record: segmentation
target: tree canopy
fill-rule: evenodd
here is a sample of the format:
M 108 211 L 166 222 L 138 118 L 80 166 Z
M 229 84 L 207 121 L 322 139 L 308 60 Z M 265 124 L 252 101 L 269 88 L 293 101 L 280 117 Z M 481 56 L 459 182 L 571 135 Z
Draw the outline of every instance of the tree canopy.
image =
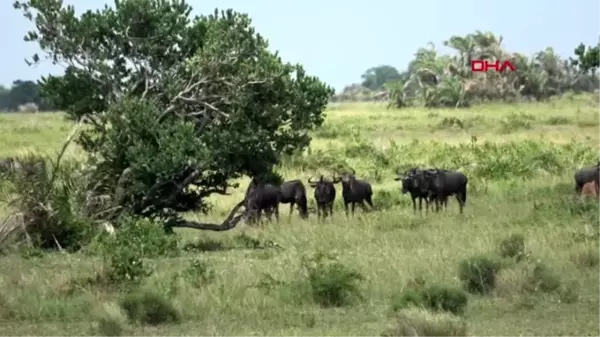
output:
M 563 59 L 550 47 L 529 57 L 517 52 L 508 51 L 502 47 L 503 38 L 490 32 L 477 31 L 463 36 L 452 36 L 443 44 L 456 52 L 452 55 L 442 54 L 431 43 L 426 47 L 418 49 L 405 71 L 399 72 L 391 66 L 381 66 L 368 69 L 362 77 L 362 86 L 350 85 L 338 95 L 337 99 L 350 99 L 371 100 L 382 86 L 390 92 L 393 106 L 399 107 L 417 105 L 429 107 L 464 107 L 475 103 L 489 101 L 513 101 L 523 99 L 543 100 L 570 90 L 575 92 L 596 90 L 599 86 L 597 70 L 599 61 L 598 50 L 600 45 L 589 47 L 581 44 L 575 48 L 573 58 Z M 510 61 L 515 67 L 515 72 L 471 72 L 471 60 L 481 60 L 505 62 Z M 395 74 L 386 79 L 382 74 Z
M 277 54 L 269 51 L 267 41 L 255 31 L 248 16 L 229 9 L 190 18 L 191 8 L 185 1 L 141 0 L 115 0 L 114 6 L 76 15 L 73 6 L 66 6 L 59 0 L 15 1 L 14 6 L 35 23 L 36 28 L 27 34 L 26 40 L 38 43 L 46 57 L 32 56 L 32 63 L 47 59 L 66 68 L 64 75 L 41 78 L 43 94 L 59 109 L 66 111 L 71 118 L 90 124 L 77 141 L 88 154 L 96 184 L 90 188 L 95 194 L 110 194 L 113 205 L 129 214 L 164 219 L 169 225 L 218 230 L 231 229 L 241 217 L 234 216 L 242 201 L 236 207 L 221 226 L 184 221 L 179 212 L 210 209 L 205 197 L 213 193 L 226 193 L 230 179 L 269 172 L 279 162 L 281 155 L 305 148 L 311 140 L 307 132 L 323 123 L 322 113 L 333 90 L 317 78 L 307 75 L 301 65 L 283 62 Z
M 36 82 L 27 80 L 15 80 L 10 88 L 0 86 L 0 112 L 5 111 L 18 111 L 20 106 L 28 104 L 35 104 L 39 110 L 47 111 L 56 110 L 41 96 L 40 87 Z

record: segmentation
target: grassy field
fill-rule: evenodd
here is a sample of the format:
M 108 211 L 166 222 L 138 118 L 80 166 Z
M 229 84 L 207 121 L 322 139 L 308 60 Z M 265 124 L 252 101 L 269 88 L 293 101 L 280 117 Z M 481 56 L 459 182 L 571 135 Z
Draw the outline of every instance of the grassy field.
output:
M 303 156 L 285 159 L 280 169 L 286 178 L 306 178 L 342 163 L 355 169 L 358 177 L 373 182 L 375 204 L 381 211 L 365 214 L 358 210 L 355 219 L 344 217 L 339 194 L 333 219 L 319 224 L 313 212 L 308 221 L 301 221 L 296 213 L 288 220 L 288 205 L 281 206 L 282 221 L 254 229 L 243 225 L 224 234 L 185 230 L 179 232 L 187 249 L 176 257 L 155 258 L 147 261 L 154 271 L 140 286 L 165 295 L 180 315 L 179 322 L 155 326 L 129 323 L 117 304 L 124 294 L 76 282 L 102 270 L 102 260 L 86 255 L 56 253 L 27 258 L 21 254 L 0 256 L 0 335 L 63 335 L 108 334 L 118 326 L 125 335 L 380 335 L 385 329 L 405 326 L 413 319 L 417 331 L 438 331 L 444 336 L 464 322 L 468 335 L 599 335 L 598 202 L 573 199 L 573 173 L 577 168 L 593 164 L 599 159 L 599 115 L 598 96 L 568 96 L 545 103 L 480 106 L 465 110 L 422 109 L 388 110 L 381 104 L 339 104 L 330 106 L 324 126 L 316 132 L 310 150 Z M 501 241 L 513 234 L 521 234 L 525 242 L 523 260 L 503 258 L 494 289 L 487 295 L 469 294 L 465 312 L 457 318 L 448 314 L 412 309 L 392 310 L 401 294 L 416 287 L 417 279 L 429 284 L 460 288 L 459 265 L 463 260 L 478 255 L 502 256 Z M 394 181 L 394 170 L 415 165 L 436 166 L 463 170 L 469 177 L 469 193 L 464 215 L 459 215 L 456 201 L 451 199 L 446 213 L 414 215 L 409 196 L 400 194 L 400 185 Z M 31 151 L 51 153 L 59 148 L 71 127 L 60 114 L 0 115 L 0 155 L 5 156 Z M 334 255 L 339 263 L 363 275 L 357 286 L 361 295 L 344 306 L 332 308 L 321 306 L 315 293 L 318 281 L 310 280 L 302 261 L 318 252 Z M 193 217 L 220 220 L 243 196 L 247 180 L 229 197 L 214 197 L 214 211 L 209 215 L 189 214 Z M 68 153 L 76 157 L 81 153 L 74 147 Z M 261 248 L 267 243 L 276 243 L 277 248 Z

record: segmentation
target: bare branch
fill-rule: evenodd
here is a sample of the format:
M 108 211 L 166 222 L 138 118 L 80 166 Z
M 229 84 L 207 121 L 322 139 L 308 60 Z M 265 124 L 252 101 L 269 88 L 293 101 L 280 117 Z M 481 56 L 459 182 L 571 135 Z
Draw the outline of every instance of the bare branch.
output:
M 226 219 L 220 224 L 201 223 L 180 219 L 172 223 L 170 227 L 189 228 L 203 230 L 222 231 L 226 231 L 235 228 L 240 221 L 244 218 L 248 211 L 247 209 L 241 214 L 235 215 L 241 207 L 245 205 L 246 199 L 244 199 L 237 204 L 232 210 Z

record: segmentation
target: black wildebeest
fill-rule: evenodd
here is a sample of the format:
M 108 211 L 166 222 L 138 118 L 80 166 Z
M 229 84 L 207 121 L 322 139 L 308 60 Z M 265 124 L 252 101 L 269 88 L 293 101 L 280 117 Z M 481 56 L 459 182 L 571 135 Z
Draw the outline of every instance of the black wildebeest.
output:
M 261 179 L 254 177 L 251 181 L 246 192 L 245 198 L 246 204 L 246 209 L 248 212 L 248 223 L 253 224 L 259 222 L 263 211 L 264 211 L 270 221 L 273 211 L 277 220 L 279 220 L 279 204 L 281 196 L 281 192 L 279 187 L 271 184 L 265 184 Z
M 285 204 L 290 203 L 290 217 L 293 212 L 294 205 L 296 205 L 298 209 L 301 218 L 305 219 L 308 218 L 308 209 L 307 200 L 306 189 L 303 183 L 299 180 L 292 180 L 282 183 L 280 186 L 280 197 L 279 202 Z
M 357 202 L 366 212 L 366 207 L 364 203 L 365 201 L 374 211 L 374 207 L 372 201 L 372 185 L 363 180 L 359 180 L 355 178 L 355 173 L 354 169 L 351 169 L 352 172 L 346 172 L 341 176 L 342 188 L 342 195 L 344 202 L 345 212 L 348 216 L 348 204 L 351 204 L 352 215 L 354 215 L 355 205 Z
M 314 197 L 317 204 L 317 216 L 319 219 L 324 218 L 328 216 L 332 216 L 333 210 L 333 205 L 335 200 L 336 194 L 336 190 L 334 184 L 341 182 L 341 178 L 336 177 L 334 173 L 331 181 L 325 179 L 323 175 L 320 175 L 319 181 L 312 181 L 310 177 L 308 180 L 309 185 L 314 188 Z
M 455 195 L 458 202 L 459 203 L 460 213 L 463 213 L 463 209 L 466 203 L 467 195 L 467 188 L 468 178 L 462 173 L 457 171 L 441 169 L 435 169 L 431 170 L 423 170 L 427 182 L 430 196 L 435 200 L 436 211 L 439 211 L 442 203 L 444 208 L 447 208 L 447 200 L 449 196 Z
M 403 175 L 401 175 L 399 171 L 396 172 L 397 176 L 394 180 L 402 182 L 402 194 L 410 193 L 413 204 L 413 210 L 416 214 L 416 200 L 419 199 L 419 211 L 422 212 L 422 201 L 425 200 L 426 206 L 426 214 L 428 211 L 430 202 L 435 199 L 435 195 L 430 195 L 430 191 L 422 169 L 412 168 Z
M 581 194 L 582 189 L 583 185 L 589 182 L 593 181 L 597 178 L 600 171 L 600 160 L 595 166 L 583 168 L 577 171 L 574 176 L 575 182 L 575 190 L 577 194 Z
M 276 220 L 279 220 L 279 203 L 290 203 L 290 217 L 296 205 L 302 218 L 308 218 L 308 213 L 306 191 L 304 184 L 299 180 L 293 180 L 283 183 L 279 186 L 265 183 L 260 179 L 255 177 L 251 181 L 246 193 L 246 206 L 250 213 L 250 217 L 249 222 L 254 222 L 260 220 L 261 214 L 264 211 L 268 218 L 271 218 L 272 213 L 275 213 Z

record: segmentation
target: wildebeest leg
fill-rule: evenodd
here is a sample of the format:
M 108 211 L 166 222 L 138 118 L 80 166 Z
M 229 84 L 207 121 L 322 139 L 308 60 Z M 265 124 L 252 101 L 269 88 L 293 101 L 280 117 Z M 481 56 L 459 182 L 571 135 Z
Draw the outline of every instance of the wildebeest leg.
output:
M 422 199 L 421 197 L 417 198 L 419 199 L 419 209 L 421 215 L 422 213 Z
M 371 207 L 371 210 L 375 210 L 375 208 L 372 201 L 372 196 L 369 195 L 367 198 L 365 198 L 366 203 Z
M 356 203 L 355 202 L 351 202 L 351 208 L 352 216 L 354 216 L 355 212 L 355 207 Z
M 274 208 L 275 218 L 278 223 L 279 221 L 279 205 L 276 205 Z
M 331 202 L 330 204 L 329 202 L 328 208 L 329 206 L 329 211 L 328 213 L 329 217 L 332 217 L 333 211 L 333 202 Z
M 416 214 L 417 207 L 416 206 L 416 197 L 412 197 L 413 209 L 413 213 Z
M 291 218 L 293 211 L 295 203 L 296 202 L 292 201 L 290 203 L 290 207 L 289 218 Z
M 322 206 L 321 204 L 317 204 L 317 210 L 316 208 L 317 214 L 317 218 L 319 222 L 321 219 L 322 210 Z
M 348 216 L 348 212 L 349 212 L 348 206 L 349 202 L 344 201 L 345 212 L 346 216 Z
M 358 203 L 361 208 L 362 208 L 365 213 L 368 212 L 368 209 L 365 203 L 365 200 L 363 200 Z
M 462 215 L 463 212 L 463 210 L 465 203 L 465 198 L 463 194 L 461 193 L 457 193 L 456 196 L 456 198 L 459 204 L 459 211 Z

